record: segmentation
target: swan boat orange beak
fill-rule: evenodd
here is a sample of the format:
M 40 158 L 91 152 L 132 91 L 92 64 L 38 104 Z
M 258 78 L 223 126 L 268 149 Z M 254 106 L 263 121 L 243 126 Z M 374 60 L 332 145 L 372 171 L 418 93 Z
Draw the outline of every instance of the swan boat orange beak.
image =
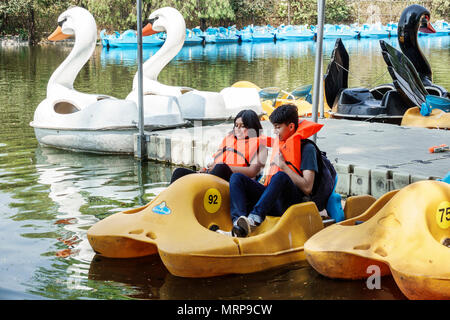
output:
M 430 21 L 430 17 L 426 15 L 422 18 L 421 24 L 418 30 L 424 33 L 436 33 L 436 31 L 432 25 L 431 25 Z
M 64 34 L 62 31 L 62 29 L 59 25 L 54 32 L 48 37 L 48 40 L 53 41 L 57 41 L 66 39 L 70 37 L 72 35 Z
M 149 23 L 142 29 L 142 36 L 149 36 L 160 32 L 153 30 L 152 25 L 153 24 Z

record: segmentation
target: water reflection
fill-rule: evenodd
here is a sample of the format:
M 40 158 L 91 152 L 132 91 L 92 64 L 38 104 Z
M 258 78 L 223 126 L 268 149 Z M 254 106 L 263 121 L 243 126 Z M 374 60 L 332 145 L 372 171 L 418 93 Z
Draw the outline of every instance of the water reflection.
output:
M 34 277 L 40 280 L 33 285 L 33 290 L 46 295 L 49 287 L 54 291 L 56 285 L 59 297 L 73 294 L 73 290 L 78 290 L 80 296 L 85 296 L 97 286 L 88 284 L 88 273 L 91 261 L 95 254 L 90 246 L 86 236 L 86 230 L 95 223 L 109 215 L 129 208 L 144 205 L 153 199 L 161 190 L 167 186 L 172 171 L 171 167 L 138 162 L 129 156 L 102 156 L 79 153 L 70 153 L 52 148 L 38 147 L 35 152 L 37 179 L 38 185 L 47 186 L 47 195 L 53 208 L 47 211 L 53 212 L 49 219 L 53 233 L 50 237 L 53 241 L 44 253 L 53 262 L 50 267 L 43 266 L 37 269 Z M 45 236 L 40 233 L 29 233 L 27 237 L 41 238 Z
M 183 47 L 174 59 L 162 71 L 159 78 L 160 82 L 172 85 L 187 86 L 202 90 L 218 91 L 240 80 L 247 80 L 255 83 L 261 87 L 278 86 L 290 91 L 300 85 L 312 83 L 313 79 L 313 71 L 316 42 L 310 41 L 279 41 L 263 43 L 249 43 L 209 44 Z M 344 39 L 343 42 L 350 56 L 350 63 L 349 86 L 372 87 L 378 84 L 391 82 L 386 65 L 382 57 L 378 39 Z M 418 39 L 422 50 L 430 62 L 435 72 L 434 82 L 446 86 L 444 82 L 448 82 L 442 74 L 448 61 L 448 56 L 443 60 L 437 59 L 433 56 L 433 52 L 449 46 L 450 42 L 450 37 L 422 37 Z M 102 48 L 100 53 L 102 66 L 117 64 L 136 68 L 136 61 L 137 57 L 135 49 L 110 49 Z M 335 44 L 335 39 L 325 39 L 323 43 L 324 72 Z M 144 60 L 151 57 L 159 48 L 144 48 Z M 399 49 L 397 38 L 388 38 L 384 41 Z M 257 73 L 252 66 L 257 65 Z
M 364 280 L 357 281 L 333 280 L 321 276 L 305 262 L 290 265 L 266 271 L 244 275 L 230 275 L 218 277 L 199 279 L 182 278 L 171 275 L 167 270 L 157 255 L 134 259 L 109 259 L 97 255 L 93 258 L 89 271 L 89 279 L 100 281 L 109 281 L 126 284 L 132 291 L 129 297 L 143 299 L 179 299 L 183 300 L 226 299 L 320 299 L 406 299 L 397 286 L 391 276 L 381 278 L 381 289 L 377 290 L 368 289 Z

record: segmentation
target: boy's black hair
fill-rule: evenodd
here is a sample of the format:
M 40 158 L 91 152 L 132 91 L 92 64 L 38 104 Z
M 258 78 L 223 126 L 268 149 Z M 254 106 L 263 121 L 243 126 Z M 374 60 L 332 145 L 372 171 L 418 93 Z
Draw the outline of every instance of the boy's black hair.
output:
M 260 122 L 259 118 L 256 112 L 252 110 L 248 109 L 244 109 L 246 110 L 241 110 L 236 116 L 234 120 L 234 124 L 236 124 L 236 119 L 241 118 L 244 125 L 248 130 L 249 128 L 249 136 L 253 136 L 254 133 L 258 138 L 261 130 L 262 132 L 262 126 Z
M 298 111 L 297 107 L 293 104 L 283 104 L 275 109 L 271 114 L 269 118 L 272 124 L 284 124 L 289 125 L 290 123 L 294 123 L 296 130 L 298 127 Z

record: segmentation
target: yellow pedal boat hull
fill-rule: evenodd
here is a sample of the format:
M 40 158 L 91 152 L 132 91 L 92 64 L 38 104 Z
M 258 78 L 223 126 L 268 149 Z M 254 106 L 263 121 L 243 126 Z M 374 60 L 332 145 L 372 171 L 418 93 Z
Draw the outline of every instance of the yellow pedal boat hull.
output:
M 142 207 L 114 214 L 94 224 L 86 233 L 93 250 L 106 257 L 117 258 L 130 258 L 158 254 L 166 267 L 173 275 L 184 277 L 208 277 L 229 274 L 244 274 L 268 269 L 292 263 L 306 260 L 303 245 L 311 236 L 324 228 L 324 224 L 315 204 L 310 202 L 293 205 L 280 217 L 268 216 L 262 224 L 246 238 L 231 237 L 209 230 L 210 225 L 217 225 L 222 230 L 230 231 L 232 227 L 229 204 L 229 184 L 220 178 L 207 174 L 192 174 L 178 179 L 148 204 Z M 348 215 L 355 215 L 355 211 L 363 212 L 375 199 L 369 197 L 358 201 L 364 206 L 350 206 L 352 212 L 347 212 Z
M 410 299 L 450 299 L 450 249 L 447 244 L 450 239 L 450 184 L 438 181 L 421 181 L 407 186 L 400 190 L 392 191 L 383 196 L 361 215 L 331 226 L 315 234 L 304 244 L 307 261 L 320 273 L 330 278 L 357 279 L 368 278 L 367 268 L 372 265 L 379 265 L 381 275 L 392 274 L 401 291 Z M 356 221 L 364 221 L 356 225 Z
M 403 116 L 401 126 L 421 127 L 428 128 L 446 129 L 450 129 L 450 113 L 447 113 L 439 109 L 433 109 L 429 116 L 421 116 L 419 107 L 414 107 L 407 110 Z
M 292 206 L 281 218 L 269 216 L 251 237 L 243 238 L 230 237 L 207 229 L 214 224 L 225 230 L 232 230 L 229 205 L 229 184 L 225 181 L 210 174 L 196 174 L 186 176 L 178 180 L 160 194 L 146 206 L 112 215 L 97 223 L 89 229 L 87 235 L 92 248 L 103 256 L 117 258 L 127 258 L 143 256 L 158 253 L 167 269 L 174 275 L 185 277 L 208 277 L 233 273 L 249 273 L 302 260 L 305 260 L 303 244 L 311 235 L 323 228 L 322 220 L 314 203 L 310 202 Z M 158 213 L 155 207 L 162 208 L 162 202 L 167 211 Z

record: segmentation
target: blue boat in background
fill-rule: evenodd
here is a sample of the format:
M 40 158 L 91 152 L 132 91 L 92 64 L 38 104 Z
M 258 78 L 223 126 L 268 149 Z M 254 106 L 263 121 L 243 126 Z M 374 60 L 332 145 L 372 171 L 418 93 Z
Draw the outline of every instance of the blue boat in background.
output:
M 237 30 L 237 34 L 240 39 L 241 42 L 251 42 L 253 38 L 252 35 L 251 26 L 247 26 L 240 30 Z
M 217 37 L 217 33 L 219 32 L 217 28 L 212 27 L 208 27 L 204 32 L 203 34 L 205 39 L 205 43 L 216 43 Z
M 398 35 L 398 24 L 396 23 L 388 23 L 387 26 L 387 30 L 389 31 L 390 35 L 390 37 L 397 37 Z
M 137 46 L 137 34 L 135 30 L 127 30 L 121 34 L 116 31 L 111 35 L 106 35 L 106 30 L 102 30 L 100 33 L 101 42 L 103 46 L 113 48 L 128 47 L 132 47 Z M 150 36 L 145 36 L 142 38 L 143 46 L 147 47 L 154 46 L 160 46 L 165 42 L 159 34 L 155 34 Z
M 324 34 L 323 32 L 324 39 L 335 39 L 339 38 L 344 39 L 348 39 L 357 38 L 359 35 L 359 31 L 356 30 L 347 25 L 337 25 L 325 24 L 324 27 Z M 316 26 L 310 28 L 314 31 L 318 30 Z
M 192 29 L 186 29 L 186 36 L 185 40 L 184 45 L 191 45 L 202 44 L 204 41 L 203 33 L 201 29 L 198 27 Z
M 218 27 L 218 31 L 216 34 L 216 43 L 229 43 L 238 42 L 239 40 L 239 36 L 237 35 L 237 31 L 235 27 L 230 27 L 226 28 L 222 27 Z
M 299 41 L 314 40 L 317 33 L 317 26 L 313 25 L 281 25 L 275 28 L 269 24 L 265 26 L 257 26 L 249 25 L 237 30 L 236 26 L 224 27 L 208 27 L 204 32 L 198 26 L 192 29 L 186 29 L 186 36 L 184 46 L 195 45 L 229 43 L 254 42 L 293 41 Z M 389 23 L 386 25 L 379 23 L 359 25 L 355 23 L 350 25 L 338 25 L 326 24 L 324 27 L 324 39 L 348 39 L 371 38 L 375 39 L 386 38 L 396 38 L 398 33 L 398 27 L 397 23 Z M 100 37 L 102 46 L 110 48 L 132 47 L 137 46 L 136 30 L 127 30 L 121 34 L 116 31 L 112 34 L 106 34 L 106 30 L 101 30 Z M 437 33 L 424 33 L 419 31 L 417 35 L 429 37 L 450 36 L 450 28 L 449 23 L 443 20 L 439 20 L 432 24 Z M 166 34 L 163 32 L 156 34 L 143 37 L 143 46 L 147 47 L 158 46 L 164 44 Z
M 298 41 L 311 40 L 314 38 L 315 34 L 314 32 L 309 29 L 308 29 L 306 25 L 290 25 L 286 26 L 282 25 L 282 26 L 278 27 L 278 30 L 276 34 L 276 39 L 279 40 L 289 40 Z
M 268 26 L 256 26 L 251 28 L 252 36 L 252 41 L 255 42 L 265 42 L 274 41 L 275 37 L 274 35 L 276 31 L 272 31 L 272 29 L 270 25 L 266 25 Z
M 360 35 L 359 33 L 360 38 L 378 38 L 376 39 L 386 38 L 390 36 L 390 33 L 388 29 L 380 23 L 376 23 L 374 24 L 363 24 L 360 30 Z

